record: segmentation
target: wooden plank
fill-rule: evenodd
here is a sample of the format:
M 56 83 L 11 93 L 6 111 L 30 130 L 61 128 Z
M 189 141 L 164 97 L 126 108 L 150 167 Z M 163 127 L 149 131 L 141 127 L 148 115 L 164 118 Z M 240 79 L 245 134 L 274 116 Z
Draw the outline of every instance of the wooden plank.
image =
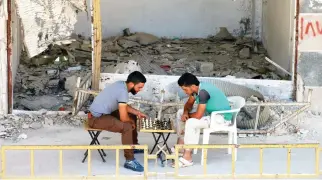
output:
M 93 73 L 92 80 L 92 88 L 93 90 L 97 90 L 99 89 L 99 85 L 101 66 L 101 45 L 102 41 L 101 34 L 101 24 L 100 5 L 100 0 L 94 0 L 92 1 L 93 5 L 93 18 L 92 16 L 93 22 L 93 36 L 94 40 L 92 41 L 94 49 L 93 50 L 94 55 L 92 61 L 92 69 Z

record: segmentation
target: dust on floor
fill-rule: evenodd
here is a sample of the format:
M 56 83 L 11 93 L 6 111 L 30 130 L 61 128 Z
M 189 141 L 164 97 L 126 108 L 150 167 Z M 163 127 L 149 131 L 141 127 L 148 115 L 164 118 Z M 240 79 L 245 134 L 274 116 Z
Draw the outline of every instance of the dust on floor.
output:
M 90 143 L 90 138 L 87 132 L 79 127 L 61 126 L 44 127 L 39 129 L 28 129 L 23 131 L 27 137 L 18 141 L 6 140 L 0 139 L 2 145 L 86 145 Z M 306 133 L 291 134 L 278 136 L 257 136 L 242 138 L 238 138 L 238 144 L 260 144 L 264 143 L 273 144 L 310 143 L 322 143 L 322 138 L 321 134 L 322 126 L 321 116 L 316 116 L 308 114 L 301 124 Z M 35 175 L 58 175 L 59 169 L 58 170 L 59 156 L 58 151 L 35 151 Z M 314 165 L 314 149 L 305 149 L 296 149 L 292 150 L 291 161 L 291 173 L 297 173 L 311 174 L 315 172 Z M 287 149 L 264 149 L 264 165 L 263 170 L 265 174 L 268 173 L 282 174 L 286 173 Z M 29 165 L 30 161 L 30 153 L 27 151 L 6 151 L 7 167 L 7 175 L 29 175 L 30 171 Z M 252 174 L 259 173 L 259 149 L 238 149 L 238 158 L 236 162 L 236 174 Z M 85 151 L 77 150 L 65 150 L 63 156 L 63 170 L 65 175 L 87 175 L 87 163 L 81 162 Z M 208 151 L 208 173 L 217 174 L 229 174 L 231 171 L 231 157 L 226 153 L 226 149 L 218 149 Z M 92 154 L 92 175 L 99 175 L 114 174 L 115 170 L 115 151 L 107 151 L 107 157 L 108 161 L 104 164 L 95 150 Z M 193 158 L 195 165 L 191 167 L 180 169 L 179 173 L 184 175 L 203 174 L 203 168 L 200 164 L 200 151 Z M 103 132 L 100 137 L 101 144 L 110 145 L 120 144 L 120 134 L 107 132 Z M 153 138 L 151 134 L 145 133 L 139 133 L 139 144 L 148 144 L 150 149 L 153 144 Z M 166 172 L 172 172 L 175 170 L 170 167 L 163 167 L 156 165 L 154 161 L 149 161 L 149 171 Z M 223 135 L 212 135 L 210 139 L 210 144 L 227 144 L 227 136 Z M 122 166 L 124 162 L 123 153 L 120 153 L 120 173 L 129 175 L 132 174 L 141 174 L 126 170 Z M 169 141 L 170 146 L 175 144 L 176 137 L 173 134 Z M 143 155 L 136 155 L 136 158 L 143 163 Z M 161 174 L 159 178 L 165 178 Z

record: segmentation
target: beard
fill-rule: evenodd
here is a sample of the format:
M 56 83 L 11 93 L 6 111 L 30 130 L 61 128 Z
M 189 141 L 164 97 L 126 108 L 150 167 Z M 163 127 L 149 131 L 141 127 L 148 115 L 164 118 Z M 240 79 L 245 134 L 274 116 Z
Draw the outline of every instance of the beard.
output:
M 134 95 L 138 94 L 137 93 L 134 88 L 135 87 L 131 88 L 130 92 Z

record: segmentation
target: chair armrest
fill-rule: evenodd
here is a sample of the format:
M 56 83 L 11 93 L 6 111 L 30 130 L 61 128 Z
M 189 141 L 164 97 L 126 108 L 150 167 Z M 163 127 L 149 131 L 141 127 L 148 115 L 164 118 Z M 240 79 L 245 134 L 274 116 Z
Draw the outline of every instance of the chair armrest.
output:
M 212 112 L 211 115 L 219 114 L 230 113 L 238 112 L 241 110 L 239 109 L 233 109 L 231 110 L 217 111 Z

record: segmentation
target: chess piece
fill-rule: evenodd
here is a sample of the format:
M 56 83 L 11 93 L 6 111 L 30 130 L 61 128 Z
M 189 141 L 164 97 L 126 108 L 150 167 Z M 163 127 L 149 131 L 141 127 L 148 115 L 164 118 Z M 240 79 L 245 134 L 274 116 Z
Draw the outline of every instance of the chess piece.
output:
M 153 126 L 152 127 L 155 131 L 157 129 L 156 122 L 157 121 L 153 121 Z
M 156 128 L 154 129 L 161 129 L 161 121 L 160 120 L 156 120 Z
M 142 129 L 146 129 L 145 122 L 145 120 L 143 118 L 141 123 Z
M 149 122 L 145 119 L 144 123 L 145 125 L 145 129 L 148 129 L 149 128 L 148 123 Z
M 170 130 L 172 130 L 170 117 L 167 124 L 168 125 L 167 129 Z
M 162 129 L 164 130 L 168 130 L 168 122 L 167 121 L 163 121 L 163 125 Z
M 152 118 L 150 116 L 149 121 L 149 128 L 152 128 Z

